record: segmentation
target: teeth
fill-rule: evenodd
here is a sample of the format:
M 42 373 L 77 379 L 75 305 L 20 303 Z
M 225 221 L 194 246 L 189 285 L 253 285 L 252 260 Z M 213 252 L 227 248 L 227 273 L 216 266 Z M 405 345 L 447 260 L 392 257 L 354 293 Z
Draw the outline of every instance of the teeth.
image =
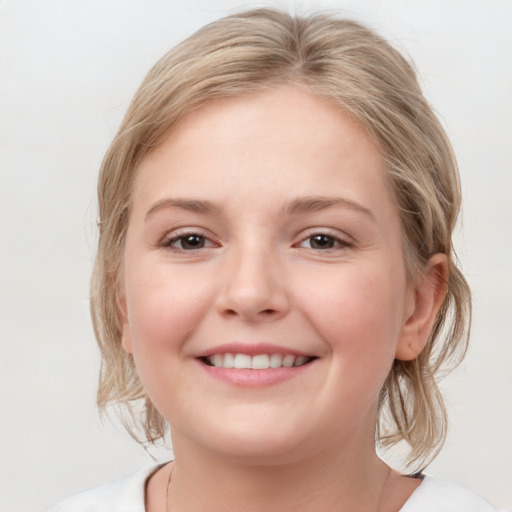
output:
M 309 362 L 312 358 L 304 356 L 295 356 L 291 354 L 284 355 L 278 354 L 260 354 L 253 356 L 240 353 L 234 354 L 230 352 L 225 354 L 214 354 L 205 358 L 208 364 L 215 367 L 243 369 L 264 369 L 286 367 L 299 367 Z
M 269 356 L 265 354 L 261 354 L 263 355 L 257 355 L 252 357 L 252 369 L 268 369 L 270 364 L 269 360 Z
M 307 357 L 303 356 L 299 356 L 295 358 L 294 365 L 295 367 L 304 365 L 307 361 Z
M 241 369 L 251 368 L 252 366 L 252 357 L 246 354 L 236 354 L 234 357 L 234 368 Z
M 277 368 L 281 367 L 282 363 L 282 356 L 279 354 L 271 354 L 270 357 L 269 366 L 272 368 Z
M 214 354 L 211 359 L 213 366 L 218 367 L 219 367 L 223 366 L 223 358 L 222 354 Z
M 294 364 L 296 358 L 292 355 L 285 355 L 283 358 L 282 365 L 285 367 L 292 367 Z

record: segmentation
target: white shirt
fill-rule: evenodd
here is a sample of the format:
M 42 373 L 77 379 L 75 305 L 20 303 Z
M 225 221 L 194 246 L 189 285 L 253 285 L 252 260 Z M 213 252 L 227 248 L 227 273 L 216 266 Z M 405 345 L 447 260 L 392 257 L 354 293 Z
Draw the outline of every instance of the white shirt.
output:
M 145 486 L 147 479 L 161 466 L 154 466 L 144 469 L 122 480 L 93 489 L 74 496 L 54 507 L 48 512 L 145 512 Z M 399 512 L 499 512 L 499 510 L 477 495 L 453 484 L 428 476 L 424 476 L 423 480 L 404 505 Z

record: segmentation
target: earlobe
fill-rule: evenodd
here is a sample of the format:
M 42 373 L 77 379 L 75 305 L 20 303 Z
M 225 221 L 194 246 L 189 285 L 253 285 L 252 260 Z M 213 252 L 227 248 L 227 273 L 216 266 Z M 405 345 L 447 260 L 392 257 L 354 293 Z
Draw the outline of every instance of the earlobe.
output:
M 120 324 L 121 322 L 122 336 L 121 343 L 123 348 L 127 353 L 132 354 L 132 345 L 130 329 L 129 325 L 127 312 L 126 301 L 124 295 L 118 295 L 117 300 L 117 305 L 119 318 Z
M 423 350 L 427 343 L 438 312 L 446 295 L 446 286 L 448 271 L 448 261 L 446 255 L 440 253 L 433 256 L 428 262 L 424 271 L 411 294 L 411 301 L 396 351 L 395 358 L 401 360 L 414 360 Z
M 130 330 L 128 322 L 127 321 L 122 323 L 122 346 L 125 351 L 130 354 L 132 353 L 132 343 Z

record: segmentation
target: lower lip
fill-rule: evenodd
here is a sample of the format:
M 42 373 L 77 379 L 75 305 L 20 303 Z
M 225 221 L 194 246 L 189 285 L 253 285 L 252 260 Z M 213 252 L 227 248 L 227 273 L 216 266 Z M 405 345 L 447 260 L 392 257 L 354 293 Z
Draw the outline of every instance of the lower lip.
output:
M 213 378 L 241 387 L 264 387 L 273 385 L 295 378 L 303 373 L 315 362 L 313 361 L 301 366 L 295 367 L 284 367 L 264 369 L 247 369 L 225 368 L 209 366 L 202 362 L 198 361 L 205 371 Z

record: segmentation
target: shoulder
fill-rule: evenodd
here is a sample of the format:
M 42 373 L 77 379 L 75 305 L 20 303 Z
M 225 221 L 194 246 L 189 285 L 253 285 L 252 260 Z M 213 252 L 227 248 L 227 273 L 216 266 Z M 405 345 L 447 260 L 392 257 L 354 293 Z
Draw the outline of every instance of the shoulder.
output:
M 423 481 L 399 512 L 431 512 L 434 510 L 437 512 L 499 512 L 499 510 L 488 502 L 476 494 L 449 482 L 437 479 L 430 476 L 425 476 Z
M 145 499 L 144 495 L 146 480 L 161 466 L 153 466 L 139 471 L 128 477 L 118 481 L 89 490 L 74 496 L 53 507 L 49 512 L 145 512 L 145 507 L 144 503 Z

